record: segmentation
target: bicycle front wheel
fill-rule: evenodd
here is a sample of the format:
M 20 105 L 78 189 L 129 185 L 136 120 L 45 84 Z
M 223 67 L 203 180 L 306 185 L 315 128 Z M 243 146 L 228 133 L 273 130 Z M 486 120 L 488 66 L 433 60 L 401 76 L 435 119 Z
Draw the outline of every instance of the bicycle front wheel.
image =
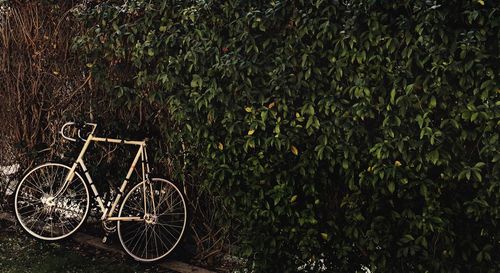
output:
M 39 239 L 52 241 L 62 239 L 72 234 L 82 225 L 86 218 L 89 207 L 89 192 L 87 186 L 80 175 L 77 172 L 64 190 L 65 180 L 71 168 L 65 165 L 53 163 L 47 163 L 36 167 L 27 174 L 20 182 L 15 193 L 14 207 L 16 218 L 23 228 L 31 235 Z
M 163 258 L 173 251 L 180 241 L 185 230 L 187 219 L 187 210 L 185 200 L 180 190 L 172 183 L 166 180 L 157 178 L 153 178 L 150 182 L 142 182 L 134 186 L 126 196 L 119 210 L 119 217 L 126 218 L 117 222 L 117 229 L 120 241 L 125 251 L 134 259 L 143 262 L 152 262 Z M 127 221 L 127 216 L 134 220 Z

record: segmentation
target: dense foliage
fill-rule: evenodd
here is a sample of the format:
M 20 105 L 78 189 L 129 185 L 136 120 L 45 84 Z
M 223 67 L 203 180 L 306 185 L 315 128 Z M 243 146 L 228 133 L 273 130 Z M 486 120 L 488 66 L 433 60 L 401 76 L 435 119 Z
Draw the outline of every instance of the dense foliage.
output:
M 247 265 L 259 272 L 293 272 L 299 269 L 317 271 L 323 266 L 333 272 L 355 272 L 364 265 L 377 272 L 499 272 L 500 219 L 499 146 L 500 106 L 499 53 L 500 11 L 495 1 L 369 1 L 237 1 L 136 1 L 107 1 L 81 7 L 75 12 L 86 25 L 87 33 L 75 39 L 75 47 L 99 84 L 116 96 L 115 107 L 148 108 L 150 115 L 143 118 L 152 120 L 169 147 L 169 151 L 176 162 L 185 162 L 192 177 L 218 198 L 217 203 L 224 211 L 233 236 L 238 237 L 238 254 L 249 259 Z

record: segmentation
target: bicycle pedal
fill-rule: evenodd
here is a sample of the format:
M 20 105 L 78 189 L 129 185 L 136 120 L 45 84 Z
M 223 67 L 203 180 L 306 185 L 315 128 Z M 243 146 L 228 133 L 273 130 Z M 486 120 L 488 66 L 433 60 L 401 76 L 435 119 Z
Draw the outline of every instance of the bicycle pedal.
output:
M 106 243 L 108 239 L 107 235 L 106 237 L 105 235 L 102 240 L 102 243 L 105 244 L 106 244 Z

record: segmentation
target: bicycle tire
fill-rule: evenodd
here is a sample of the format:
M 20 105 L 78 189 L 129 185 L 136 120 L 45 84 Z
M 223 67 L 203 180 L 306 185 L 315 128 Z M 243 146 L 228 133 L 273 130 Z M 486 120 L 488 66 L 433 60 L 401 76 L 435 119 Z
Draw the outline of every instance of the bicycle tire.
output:
M 14 199 L 14 208 L 17 221 L 26 232 L 36 238 L 48 241 L 54 241 L 63 239 L 69 236 L 79 229 L 84 222 L 88 214 L 90 204 L 89 191 L 87 185 L 81 176 L 76 171 L 72 180 L 65 191 L 61 193 L 58 197 L 54 196 L 63 184 L 66 177 L 71 168 L 65 165 L 56 163 L 45 163 L 34 168 L 26 174 L 16 188 Z
M 129 256 L 138 261 L 145 262 L 152 262 L 157 261 L 167 256 L 173 251 L 180 241 L 186 229 L 187 217 L 187 209 L 184 197 L 179 189 L 171 182 L 167 180 L 159 178 L 152 178 L 150 182 L 142 182 L 137 184 L 129 191 L 120 207 L 118 217 L 141 217 L 144 221 L 118 221 L 117 228 L 119 239 L 122 246 Z M 145 215 L 143 187 L 149 185 L 144 183 L 150 183 L 153 190 L 153 198 L 146 198 L 146 205 L 150 211 L 154 211 L 151 200 L 154 200 L 157 212 Z

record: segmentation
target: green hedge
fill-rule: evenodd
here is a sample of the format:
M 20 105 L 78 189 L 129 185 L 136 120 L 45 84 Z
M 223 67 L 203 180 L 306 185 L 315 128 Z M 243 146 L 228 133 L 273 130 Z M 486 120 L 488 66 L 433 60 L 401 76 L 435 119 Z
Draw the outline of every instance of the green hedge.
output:
M 500 272 L 500 231 L 499 136 L 500 114 L 499 46 L 500 10 L 493 0 L 475 1 L 302 1 L 137 1 L 109 1 L 81 10 L 78 14 L 87 25 L 88 32 L 74 41 L 101 86 L 116 94 L 116 106 L 153 108 L 164 117 L 166 123 L 156 124 L 175 159 L 180 157 L 181 139 L 188 149 L 188 169 L 215 197 L 233 229 L 231 235 L 238 239 L 238 253 L 249 260 L 247 266 L 259 272 L 293 272 L 306 263 L 305 271 L 318 272 L 323 265 L 332 272 L 355 272 L 365 265 L 376 272 Z

